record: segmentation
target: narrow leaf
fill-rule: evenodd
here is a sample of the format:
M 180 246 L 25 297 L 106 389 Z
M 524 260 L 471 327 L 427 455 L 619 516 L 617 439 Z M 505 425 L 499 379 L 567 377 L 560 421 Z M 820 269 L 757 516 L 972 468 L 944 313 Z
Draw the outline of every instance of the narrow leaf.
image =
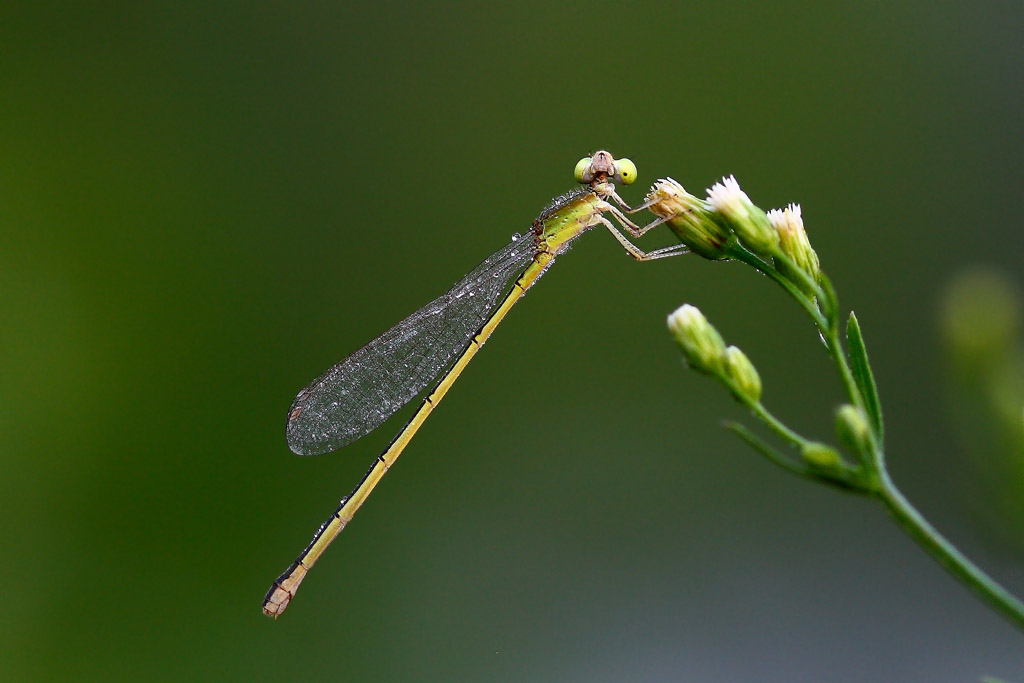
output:
M 738 422 L 729 421 L 722 424 L 725 428 L 736 434 L 755 450 L 777 465 L 788 471 L 803 477 L 810 477 L 811 473 L 807 467 L 801 463 L 797 463 L 781 454 Z
M 883 438 L 883 422 L 881 408 L 876 385 L 873 377 L 859 324 L 855 314 L 851 312 L 847 326 L 847 337 L 851 362 L 854 378 L 865 403 L 865 409 L 880 442 Z

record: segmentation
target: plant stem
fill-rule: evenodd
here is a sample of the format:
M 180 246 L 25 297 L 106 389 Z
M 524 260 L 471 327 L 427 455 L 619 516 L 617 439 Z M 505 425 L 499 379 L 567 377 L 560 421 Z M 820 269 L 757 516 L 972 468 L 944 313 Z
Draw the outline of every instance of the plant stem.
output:
M 782 287 L 801 305 L 814 321 L 823 335 L 828 335 L 828 322 L 822 314 L 806 296 L 790 281 L 769 264 L 736 242 L 728 251 L 729 255 L 749 265 L 770 278 Z
M 1024 603 L 1006 590 L 977 566 L 939 533 L 905 498 L 892 481 L 887 471 L 879 426 L 871 429 L 871 444 L 856 455 L 861 465 L 857 478 L 829 482 L 845 484 L 853 490 L 876 496 L 887 509 L 899 526 L 921 546 L 952 575 L 972 590 L 983 600 L 1019 628 L 1024 629 Z M 734 241 L 728 248 L 728 255 L 751 266 L 773 280 L 791 295 L 812 318 L 836 366 L 850 402 L 866 413 L 867 398 L 862 394 L 839 336 L 839 307 L 832 285 L 822 273 L 820 284 L 807 279 L 803 286 L 812 286 L 824 304 L 824 312 L 795 284 L 768 262 Z M 733 423 L 726 426 L 776 463 L 799 476 L 810 477 L 814 474 L 801 464 L 789 462 L 740 425 Z M 777 435 L 798 447 L 804 440 L 769 413 L 760 403 L 745 399 L 731 387 L 738 398 Z M 794 267 L 793 272 L 803 276 L 802 271 Z
M 838 336 L 838 324 L 831 324 L 825 336 L 827 346 L 836 366 L 846 390 L 849 400 L 856 406 L 862 410 L 866 407 L 857 385 Z
M 744 401 L 747 405 L 749 409 L 779 436 L 793 445 L 799 447 L 807 441 L 791 430 L 773 415 L 759 402 Z
M 767 458 L 771 462 L 789 472 L 801 477 L 809 479 L 815 479 L 813 472 L 805 465 L 786 458 L 775 450 L 740 423 L 730 421 L 723 424 L 727 429 L 737 434 L 749 445 Z
M 884 467 L 877 468 L 878 486 L 876 494 L 892 515 L 897 523 L 948 571 L 1019 628 L 1024 629 L 1024 603 L 1003 588 L 959 551 L 925 520 L 921 515 L 903 496 L 892 481 Z

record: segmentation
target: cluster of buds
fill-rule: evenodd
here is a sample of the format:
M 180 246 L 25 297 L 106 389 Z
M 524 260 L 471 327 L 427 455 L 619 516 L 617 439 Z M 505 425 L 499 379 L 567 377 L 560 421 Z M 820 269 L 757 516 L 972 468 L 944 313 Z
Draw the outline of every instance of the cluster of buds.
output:
M 734 346 L 727 346 L 719 333 L 696 307 L 685 304 L 668 316 L 668 328 L 681 348 L 687 362 L 692 368 L 721 380 L 744 402 L 755 403 L 760 401 L 762 389 L 761 379 L 752 363 L 740 349 Z
M 760 404 L 762 385 L 759 374 L 747 356 L 738 347 L 726 345 L 721 335 L 695 306 L 684 304 L 667 317 L 669 330 L 682 350 L 687 364 L 693 369 L 716 378 L 728 387 L 735 397 L 748 406 L 765 421 L 774 422 Z M 805 465 L 818 476 L 844 481 L 849 469 L 836 449 L 824 443 L 806 440 L 783 428 L 781 434 L 797 448 Z M 841 443 L 858 455 L 867 454 L 872 446 L 870 429 L 864 411 L 852 405 L 843 405 L 836 412 L 836 429 Z
M 773 258 L 778 270 L 796 283 L 809 295 L 813 295 L 808 283 L 817 283 L 820 275 L 819 261 L 806 235 L 799 205 L 792 204 L 785 209 L 765 212 L 753 204 L 734 177 L 730 176 L 711 186 L 704 201 L 689 193 L 677 182 L 668 177 L 653 184 L 643 205 L 671 228 L 680 240 L 694 252 L 708 259 L 729 258 L 729 241 L 733 236 L 747 249 L 764 258 Z M 799 268 L 807 277 L 803 278 L 792 272 L 793 268 Z
M 791 282 L 811 300 L 820 295 L 823 279 L 817 254 L 812 249 L 804 229 L 800 206 L 792 204 L 786 208 L 765 213 L 752 204 L 732 176 L 711 187 L 706 201 L 687 193 L 675 180 L 665 179 L 655 184 L 648 195 L 646 207 L 670 226 L 690 249 L 709 259 L 740 259 L 763 271 L 774 266 L 774 272 Z M 727 345 L 720 334 L 697 308 L 687 303 L 668 316 L 668 328 L 681 349 L 688 366 L 720 381 L 768 427 L 797 450 L 805 472 L 809 475 L 846 486 L 850 486 L 854 471 L 836 448 L 824 443 L 805 439 L 783 425 L 761 405 L 762 383 L 759 374 L 747 356 L 737 347 Z M 865 462 L 874 450 L 874 439 L 867 415 L 862 407 L 846 403 L 836 410 L 836 430 L 839 441 L 858 461 Z M 788 459 L 738 425 L 733 429 L 758 450 L 780 463 Z
M 705 200 L 692 195 L 673 179 L 658 180 L 649 191 L 644 206 L 670 227 L 691 250 L 709 259 L 740 259 L 760 269 L 772 268 L 812 300 L 821 294 L 822 276 L 818 257 L 807 238 L 799 204 L 765 212 L 753 204 L 733 176 L 712 185 Z M 719 333 L 696 307 L 685 304 L 668 316 L 668 327 L 680 347 L 689 366 L 720 381 L 779 435 L 796 447 L 805 466 L 818 476 L 845 481 L 850 470 L 837 449 L 821 442 L 806 440 L 783 426 L 760 405 L 762 385 L 758 372 L 745 354 L 737 347 L 727 345 Z M 855 405 L 843 405 L 836 412 L 836 431 L 840 442 L 861 460 L 871 452 L 873 445 L 871 428 L 864 410 Z M 748 258 L 752 252 L 758 259 Z

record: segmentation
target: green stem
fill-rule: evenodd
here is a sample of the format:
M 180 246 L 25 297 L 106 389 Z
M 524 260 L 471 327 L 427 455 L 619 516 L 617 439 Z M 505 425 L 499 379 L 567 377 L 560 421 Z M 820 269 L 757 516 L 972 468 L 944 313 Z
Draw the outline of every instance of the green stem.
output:
M 808 466 L 805 462 L 793 460 L 784 456 L 754 434 L 740 423 L 728 421 L 724 423 L 725 428 L 735 433 L 754 449 L 766 457 L 769 461 L 798 476 L 834 486 L 844 491 L 864 495 L 870 495 L 874 492 L 861 477 L 862 470 L 852 470 L 841 462 L 834 467 L 825 468 Z M 805 445 L 796 444 L 802 450 L 807 442 L 797 436 Z
M 800 281 L 794 284 L 798 285 L 802 292 L 810 290 L 825 307 L 825 315 L 830 318 L 838 308 L 834 296 L 827 296 L 825 290 L 799 266 L 779 249 L 772 257 L 777 267 L 779 263 L 784 264 L 790 272 L 786 275 L 790 279 L 795 278 Z
M 1024 603 L 1003 588 L 973 563 L 935 530 L 903 496 L 889 477 L 883 466 L 878 469 L 879 482 L 876 494 L 893 516 L 896 522 L 951 574 L 974 591 L 977 595 L 1018 627 L 1024 629 Z
M 865 410 L 864 398 L 862 397 L 838 336 L 838 325 L 831 325 L 826 336 L 826 344 L 836 366 L 846 390 L 849 399 L 852 403 L 863 411 Z
M 802 447 L 806 440 L 799 435 L 788 428 L 765 408 L 760 402 L 754 402 L 744 401 L 752 412 L 768 426 L 773 431 L 782 438 L 787 441 L 798 447 Z
M 749 265 L 770 278 L 784 289 L 801 305 L 814 321 L 823 335 L 827 334 L 829 328 L 828 322 L 812 301 L 805 296 L 802 291 L 773 267 L 736 242 L 727 251 L 728 255 Z
M 871 447 L 857 456 L 862 464 L 857 479 L 844 482 L 855 490 L 872 493 L 884 504 L 899 526 L 920 545 L 951 574 L 975 592 L 978 596 L 1019 628 L 1024 629 L 1024 603 L 997 583 L 941 535 L 904 497 L 892 481 L 886 469 L 880 434 L 872 434 Z M 830 282 L 822 274 L 820 283 L 814 283 L 826 310 L 825 315 L 805 293 L 772 265 L 734 241 L 727 249 L 728 255 L 753 267 L 773 280 L 789 293 L 808 313 L 817 326 L 840 375 L 850 401 L 864 412 L 866 401 L 857 384 L 839 336 L 838 302 Z M 756 449 L 787 470 L 804 477 L 812 474 L 807 468 L 784 458 L 740 425 L 734 423 L 726 425 Z M 744 400 L 745 404 L 780 437 L 799 446 L 805 441 L 781 423 L 758 402 Z M 734 394 L 743 400 L 742 396 L 734 390 Z
M 864 410 L 864 402 L 857 386 L 838 337 L 838 303 L 829 286 L 827 297 L 830 314 L 827 320 L 810 299 L 786 277 L 771 265 L 737 243 L 728 250 L 729 255 L 749 265 L 772 279 L 790 294 L 805 310 L 815 322 L 838 369 L 851 402 Z
M 791 473 L 809 479 L 815 479 L 813 472 L 806 465 L 794 461 L 783 456 L 741 424 L 736 422 L 725 422 L 724 427 L 739 436 L 756 451 L 765 456 L 769 461 Z

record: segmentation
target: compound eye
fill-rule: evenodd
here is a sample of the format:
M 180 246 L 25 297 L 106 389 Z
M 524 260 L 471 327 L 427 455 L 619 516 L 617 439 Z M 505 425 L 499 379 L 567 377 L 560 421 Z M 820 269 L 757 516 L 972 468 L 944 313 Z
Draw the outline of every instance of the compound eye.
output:
M 577 182 L 582 183 L 586 183 L 591 181 L 592 177 L 587 173 L 592 161 L 591 157 L 586 157 L 581 159 L 576 165 L 574 172 L 574 176 Z
M 629 159 L 624 158 L 616 160 L 616 165 L 617 171 L 614 179 L 618 182 L 624 185 L 628 185 L 634 182 L 637 177 L 637 170 L 635 164 Z

